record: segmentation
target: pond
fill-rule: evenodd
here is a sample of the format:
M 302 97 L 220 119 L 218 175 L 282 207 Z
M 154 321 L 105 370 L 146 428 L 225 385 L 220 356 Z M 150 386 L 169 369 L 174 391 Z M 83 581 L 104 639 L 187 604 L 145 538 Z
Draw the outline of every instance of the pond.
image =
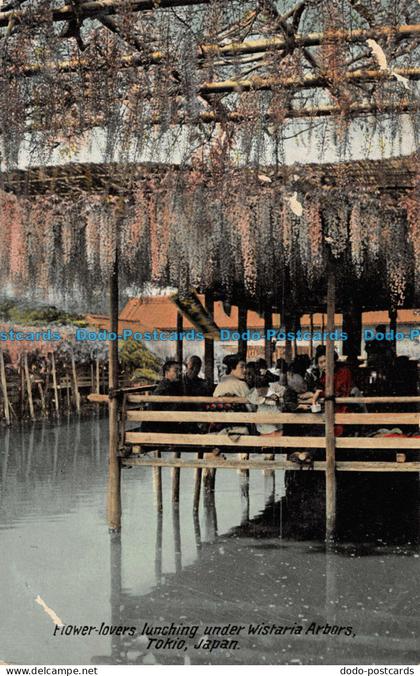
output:
M 109 534 L 106 523 L 107 419 L 94 416 L 85 420 L 71 419 L 0 431 L 1 626 L 2 634 L 0 661 L 12 664 L 197 664 L 287 664 L 418 663 L 420 655 L 418 636 L 420 626 L 418 508 L 418 477 L 409 477 L 396 486 L 397 479 L 354 477 L 339 489 L 340 541 L 327 549 L 322 540 L 323 511 L 318 472 L 297 472 L 285 481 L 284 472 L 268 473 L 253 471 L 249 476 L 229 469 L 217 472 L 215 494 L 202 494 L 199 514 L 192 513 L 194 470 L 182 470 L 179 508 L 171 502 L 171 469 L 162 469 L 163 510 L 156 509 L 156 470 L 145 468 L 122 469 L 123 526 L 121 536 Z

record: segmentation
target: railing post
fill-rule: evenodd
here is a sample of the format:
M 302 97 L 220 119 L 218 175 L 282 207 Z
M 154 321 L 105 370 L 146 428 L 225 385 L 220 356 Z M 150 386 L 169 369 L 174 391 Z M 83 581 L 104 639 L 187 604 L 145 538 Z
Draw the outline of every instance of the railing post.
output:
M 0 349 L 0 375 L 1 385 L 3 397 L 3 401 L 4 413 L 7 425 L 10 425 L 10 416 L 9 401 L 8 396 L 6 375 L 4 359 L 3 351 Z
M 109 401 L 109 444 L 108 477 L 108 496 L 107 504 L 108 524 L 111 532 L 118 532 L 121 527 L 121 468 L 118 453 L 119 434 L 118 429 L 118 416 L 119 402 L 117 397 L 111 397 Z M 114 263 L 109 282 L 110 316 L 110 331 L 117 336 L 118 332 L 118 254 L 115 250 Z M 118 340 L 109 340 L 109 391 L 118 387 Z
M 335 439 L 334 424 L 335 414 L 334 391 L 334 341 L 330 337 L 334 331 L 335 315 L 335 273 L 330 261 L 328 270 L 327 293 L 327 330 L 329 337 L 326 343 L 326 354 L 325 423 L 326 445 L 326 473 L 325 477 L 326 487 L 326 541 L 332 541 L 334 537 L 336 525 L 336 479 L 335 456 Z

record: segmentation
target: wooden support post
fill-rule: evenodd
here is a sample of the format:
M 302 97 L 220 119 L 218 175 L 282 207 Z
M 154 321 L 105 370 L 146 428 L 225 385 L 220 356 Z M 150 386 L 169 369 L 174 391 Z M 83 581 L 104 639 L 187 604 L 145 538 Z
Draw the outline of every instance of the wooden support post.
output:
M 205 378 L 209 386 L 214 386 L 214 340 L 212 339 L 205 338 L 204 353 L 204 366 Z M 214 315 L 214 303 L 213 296 L 211 292 L 206 292 L 205 297 L 205 308 L 213 318 Z
M 326 472 L 325 476 L 326 488 L 326 542 L 334 540 L 336 522 L 336 478 L 335 455 L 335 441 L 334 422 L 335 416 L 334 389 L 334 340 L 328 339 L 326 342 L 326 354 L 325 423 L 326 445 Z M 327 331 L 330 335 L 334 332 L 335 312 L 335 275 L 332 262 L 330 261 L 329 265 L 327 287 Z
M 54 352 L 51 353 L 52 376 L 53 380 L 54 400 L 55 409 L 58 417 L 59 414 L 59 402 L 57 382 L 57 376 L 55 358 Z
M 121 609 L 122 599 L 121 595 L 122 587 L 122 564 L 121 535 L 117 532 L 112 532 L 110 539 L 110 571 L 111 593 L 110 598 L 111 620 L 113 626 L 117 626 L 121 625 Z M 118 661 L 121 649 L 120 638 L 114 634 L 111 638 L 111 653 L 113 661 Z
M 310 342 L 309 355 L 311 359 L 313 359 L 314 353 L 314 347 L 313 338 L 314 328 L 313 315 L 311 312 L 310 317 Z
M 38 382 L 37 385 L 40 397 L 42 414 L 44 416 L 47 416 L 46 403 L 44 392 L 42 385 L 42 383 Z
M 264 357 L 269 369 L 272 365 L 272 339 L 267 337 L 267 333 L 272 330 L 273 326 L 272 321 L 272 308 L 265 310 L 264 315 Z
M 343 313 L 343 324 L 342 328 L 343 332 L 347 333 L 348 337 L 347 341 L 343 341 L 343 354 L 349 357 L 358 357 L 361 353 L 362 331 L 362 312 L 360 307 L 351 303 L 349 309 Z
M 65 379 L 66 389 L 66 394 L 67 410 L 68 415 L 69 413 L 71 408 L 70 395 L 70 384 L 68 375 L 67 370 L 67 366 L 66 369 Z
M 162 478 L 162 467 L 158 466 L 153 468 L 153 488 L 154 490 L 156 507 L 158 512 L 162 512 L 163 508 Z M 161 451 L 157 450 L 155 454 L 156 459 L 161 457 Z
M 202 469 L 198 467 L 195 471 L 194 497 L 193 502 L 193 511 L 198 513 L 199 508 L 201 488 L 202 476 Z M 197 453 L 197 459 L 203 459 L 203 452 L 201 451 Z
M 95 364 L 96 370 L 96 393 L 99 394 L 100 392 L 100 364 L 98 356 L 96 356 Z
M 183 330 L 183 318 L 182 314 L 178 311 L 177 316 L 176 331 L 177 331 L 176 354 L 176 360 L 182 367 L 183 359 L 183 339 L 179 337 Z
M 157 515 L 156 526 L 156 532 L 155 555 L 155 573 L 156 583 L 160 583 L 162 579 L 162 561 L 163 539 L 163 514 L 160 510 Z
M 10 414 L 9 401 L 7 389 L 7 383 L 6 376 L 4 359 L 4 355 L 2 350 L 0 350 L 0 375 L 3 400 L 4 413 L 7 425 L 10 425 Z
M 290 364 L 292 360 L 292 342 L 287 337 L 288 333 L 290 332 L 292 328 L 291 323 L 291 319 L 289 315 L 284 315 L 284 329 L 286 334 L 285 349 L 284 357 L 287 364 Z
M 94 368 L 93 361 L 91 361 L 90 364 L 90 371 L 91 387 L 90 389 L 92 394 L 93 393 L 95 392 L 95 385 Z
M 25 380 L 24 375 L 22 355 L 20 355 L 19 366 L 20 384 L 19 388 L 20 400 L 20 412 L 22 421 L 24 417 L 25 403 Z
M 180 523 L 179 504 L 173 504 L 172 509 L 173 530 L 174 540 L 174 549 L 175 569 L 176 574 L 182 571 L 182 559 L 181 538 Z
M 80 406 L 80 394 L 78 384 L 77 372 L 76 367 L 74 354 L 72 351 L 71 357 L 72 373 L 73 385 L 74 399 L 77 413 L 80 414 L 81 407 Z
M 392 331 L 394 336 L 391 342 L 392 347 L 395 352 L 396 352 L 396 336 L 395 338 L 397 331 L 397 311 L 395 308 L 391 308 L 389 311 L 390 329 L 391 333 Z
M 110 531 L 118 532 L 121 527 L 121 468 L 118 453 L 119 434 L 118 429 L 118 398 L 112 397 L 109 401 L 109 444 L 108 477 L 108 496 L 107 505 L 108 523 Z M 110 331 L 118 336 L 118 254 L 116 250 L 113 267 L 109 281 L 110 319 Z M 109 340 L 109 390 L 118 388 L 118 340 Z
M 25 351 L 23 358 L 24 369 L 26 384 L 28 399 L 30 415 L 32 420 L 35 420 L 34 407 L 33 403 L 32 390 L 32 383 L 30 377 L 28 363 L 28 356 Z
M 180 480 L 180 468 L 175 466 L 172 470 L 172 502 L 179 504 Z M 178 450 L 174 452 L 173 458 L 180 458 L 182 454 Z
M 301 316 L 297 315 L 294 318 L 293 325 L 293 329 L 294 335 L 292 352 L 293 356 L 293 360 L 294 358 L 295 360 L 298 355 L 297 331 L 301 328 L 300 325 L 300 317 Z
M 247 329 L 247 307 L 238 306 L 238 332 L 240 335 L 238 342 L 238 353 L 244 361 L 246 361 L 247 355 L 247 340 L 241 337 L 245 333 Z

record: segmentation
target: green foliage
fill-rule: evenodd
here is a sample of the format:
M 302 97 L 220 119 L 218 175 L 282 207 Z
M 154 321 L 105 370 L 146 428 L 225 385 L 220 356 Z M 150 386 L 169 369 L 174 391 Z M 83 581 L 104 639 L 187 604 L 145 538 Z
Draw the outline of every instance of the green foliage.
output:
M 157 357 L 140 342 L 130 338 L 126 341 L 120 343 L 120 350 L 119 355 L 122 368 L 127 372 L 132 374 L 132 380 L 146 380 L 150 382 L 154 382 L 159 379 L 159 375 L 161 366 L 161 360 Z
M 88 325 L 83 315 L 68 313 L 60 310 L 54 306 L 47 306 L 34 308 L 12 300 L 3 300 L 0 304 L 0 320 L 8 322 L 12 322 L 22 325 L 43 325 L 53 323 L 58 324 L 75 325 L 79 327 L 84 327 Z

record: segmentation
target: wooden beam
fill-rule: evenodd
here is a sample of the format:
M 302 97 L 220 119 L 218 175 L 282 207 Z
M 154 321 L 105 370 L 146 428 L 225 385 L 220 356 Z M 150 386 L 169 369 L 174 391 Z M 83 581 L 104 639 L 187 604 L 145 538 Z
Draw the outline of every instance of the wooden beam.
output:
M 111 398 L 108 403 L 109 409 L 109 443 L 107 509 L 108 523 L 111 532 L 118 532 L 121 527 L 121 491 L 120 460 L 118 456 L 119 431 L 118 426 L 119 403 L 117 398 Z M 110 326 L 110 331 L 118 335 L 118 251 L 116 250 L 111 274 L 109 280 Z M 118 374 L 119 370 L 118 359 L 118 340 L 109 340 L 109 389 L 111 390 L 118 387 Z
M 157 395 L 132 394 L 127 396 L 130 403 L 192 403 L 231 403 L 244 404 L 249 403 L 246 398 L 238 397 L 222 397 L 218 398 L 212 397 L 189 397 L 185 396 L 173 397 L 168 397 Z M 420 403 L 420 396 L 416 395 L 414 396 L 403 396 L 399 397 L 395 396 L 375 397 L 336 397 L 336 403 L 343 403 L 356 405 L 360 403 L 373 403 L 377 404 L 400 403 Z M 98 396 L 107 402 L 108 398 L 107 395 L 88 395 L 89 400 L 95 401 Z
M 390 449 L 394 450 L 405 449 L 409 449 L 420 450 L 420 438 L 410 437 L 375 437 L 371 438 L 355 437 L 340 437 L 336 439 L 336 448 L 365 449 Z
M 127 420 L 135 422 L 150 421 L 156 422 L 171 421 L 176 422 L 219 423 L 231 422 L 244 424 L 249 423 L 272 424 L 325 425 L 325 417 L 319 414 L 305 413 L 288 413 L 276 412 L 270 413 L 218 411 L 211 412 L 194 410 L 188 411 L 161 411 L 139 410 L 127 410 Z M 335 414 L 335 424 L 354 425 L 382 425 L 386 424 L 401 425 L 420 425 L 420 413 L 397 413 L 387 412 L 385 413 L 341 413 Z
M 334 540 L 336 524 L 336 487 L 335 464 L 335 438 L 334 425 L 335 407 L 333 398 L 334 396 L 334 373 L 335 369 L 334 352 L 335 343 L 330 337 L 326 342 L 326 383 L 325 392 L 326 396 L 325 407 L 326 460 L 326 473 L 325 477 L 326 487 L 326 540 L 330 541 Z M 333 335 L 335 318 L 335 273 L 331 259 L 329 263 L 327 286 L 327 330 L 329 336 Z
M 116 15 L 120 13 L 126 13 L 128 9 L 132 12 L 138 12 L 175 7 L 202 5 L 210 4 L 211 0 L 131 0 L 129 4 L 120 0 L 88 0 L 87 2 L 77 3 L 76 7 L 73 3 L 64 5 L 53 9 L 51 19 L 54 22 L 58 22 L 67 21 L 73 19 L 80 21 L 87 18 L 93 18 L 103 15 Z M 31 22 L 31 11 L 26 9 L 20 10 L 12 10 L 0 12 L 0 27 L 8 27 L 10 22 L 19 23 L 24 21 L 26 26 L 31 25 L 38 26 L 39 20 L 36 19 Z
M 353 404 L 362 403 L 371 404 L 408 403 L 412 404 L 415 403 L 420 403 L 420 396 L 414 395 L 416 396 L 386 396 L 356 397 L 336 397 L 336 403 L 342 404 Z
M 185 468 L 195 468 L 208 469 L 212 468 L 245 470 L 243 469 L 302 471 L 298 465 L 284 459 L 273 461 L 253 458 L 247 460 L 227 459 L 216 458 L 201 460 L 194 458 L 188 459 L 160 458 L 153 458 L 148 456 L 135 458 L 131 457 L 122 459 L 122 464 L 128 466 L 176 467 Z M 400 463 L 392 462 L 345 461 L 337 463 L 336 467 L 337 471 L 376 472 L 420 472 L 420 462 Z M 325 471 L 326 463 L 322 461 L 315 461 L 313 469 L 317 471 Z
M 186 446 L 190 446 L 229 447 L 237 450 L 243 447 L 262 447 L 285 448 L 325 448 L 325 437 L 290 437 L 286 436 L 278 437 L 268 437 L 248 435 L 239 436 L 220 434 L 173 434 L 138 432 L 133 432 L 127 431 L 125 437 L 126 443 L 136 445 L 150 445 L 169 446 L 173 445 Z
M 245 424 L 248 423 L 268 423 L 277 424 L 281 423 L 298 424 L 318 424 L 323 425 L 324 421 L 319 415 L 310 413 L 306 414 L 280 413 L 225 412 L 186 411 L 148 411 L 130 410 L 126 412 L 128 421 L 153 421 L 160 422 L 164 421 L 212 423 L 232 422 Z M 416 414 L 409 414 L 417 417 L 417 421 L 419 416 Z
M 150 457 L 131 457 L 122 459 L 123 465 L 134 466 L 152 466 L 165 467 L 198 468 L 202 470 L 214 468 L 237 469 L 241 470 L 245 469 L 282 470 L 300 470 L 299 466 L 285 459 L 270 461 L 263 458 L 255 459 L 239 460 L 236 458 L 222 458 L 218 457 L 202 459 L 193 458 L 189 459 L 160 458 L 158 459 Z M 315 470 L 325 470 L 325 462 L 317 462 L 313 464 Z

